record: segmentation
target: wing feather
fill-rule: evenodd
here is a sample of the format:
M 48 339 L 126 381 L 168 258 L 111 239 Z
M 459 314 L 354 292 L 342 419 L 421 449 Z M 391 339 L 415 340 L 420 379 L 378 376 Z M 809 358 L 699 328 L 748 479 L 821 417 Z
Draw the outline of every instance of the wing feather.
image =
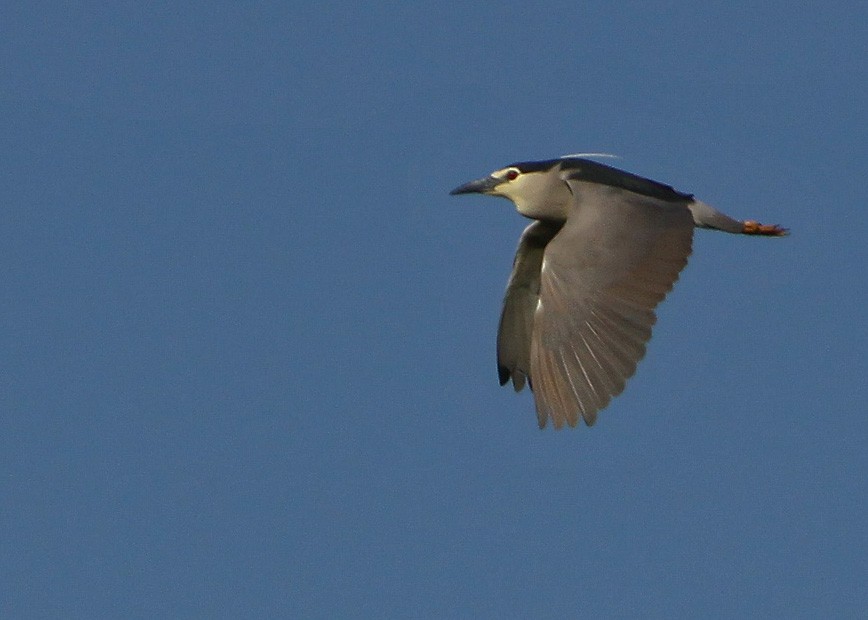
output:
M 556 428 L 577 425 L 579 414 L 589 426 L 595 422 L 597 413 L 621 392 L 644 354 L 656 317 L 654 309 L 668 294 L 691 253 L 693 222 L 686 200 L 679 202 L 638 194 L 626 189 L 577 180 L 567 180 L 574 197 L 570 215 L 560 230 L 553 230 L 550 224 L 533 223 L 522 237 L 502 316 L 499 340 L 499 362 L 516 384 L 516 372 L 531 379 L 541 428 L 550 418 Z M 519 281 L 537 286 L 529 347 L 518 347 L 506 331 L 516 320 L 508 316 L 514 312 L 525 317 L 517 336 L 527 338 L 527 313 L 533 294 L 506 308 L 519 299 Z M 519 267 L 522 244 L 535 226 L 543 226 L 548 236 L 543 248 L 528 243 L 524 263 Z M 538 279 L 528 274 L 538 264 Z M 520 355 L 505 355 L 519 349 Z M 537 242 L 545 236 L 535 236 Z
M 502 386 L 511 380 L 516 391 L 522 391 L 531 369 L 530 354 L 534 315 L 539 301 L 540 275 L 545 247 L 558 231 L 561 226 L 536 221 L 527 227 L 521 236 L 513 263 L 513 268 L 506 291 L 498 330 L 497 351 L 499 381 Z

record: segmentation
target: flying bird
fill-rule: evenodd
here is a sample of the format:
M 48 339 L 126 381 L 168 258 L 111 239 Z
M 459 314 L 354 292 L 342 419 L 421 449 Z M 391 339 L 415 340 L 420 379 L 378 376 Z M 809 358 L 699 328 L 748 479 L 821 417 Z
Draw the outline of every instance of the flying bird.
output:
M 511 381 L 517 393 L 527 384 L 533 392 L 539 426 L 543 429 L 550 418 L 555 428 L 575 427 L 580 416 L 588 426 L 595 424 L 597 413 L 622 391 L 644 354 L 656 317 L 654 310 L 670 291 L 691 254 L 694 227 L 707 228 L 737 234 L 781 237 L 789 231 L 776 225 L 763 225 L 753 220 L 737 221 L 689 195 L 667 185 L 578 156 L 573 155 L 551 160 L 515 163 L 453 189 L 451 195 L 477 193 L 510 199 L 520 214 L 534 221 L 522 232 L 505 294 L 497 338 L 497 361 L 500 385 Z

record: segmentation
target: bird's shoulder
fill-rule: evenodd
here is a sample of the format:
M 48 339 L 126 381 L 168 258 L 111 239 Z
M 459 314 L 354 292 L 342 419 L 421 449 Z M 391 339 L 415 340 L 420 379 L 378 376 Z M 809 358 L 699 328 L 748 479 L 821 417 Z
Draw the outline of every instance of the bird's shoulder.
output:
M 561 172 L 565 181 L 582 181 L 611 186 L 667 202 L 689 202 L 693 200 L 693 195 L 681 192 L 668 185 L 594 161 L 582 158 L 565 158 L 559 161 Z

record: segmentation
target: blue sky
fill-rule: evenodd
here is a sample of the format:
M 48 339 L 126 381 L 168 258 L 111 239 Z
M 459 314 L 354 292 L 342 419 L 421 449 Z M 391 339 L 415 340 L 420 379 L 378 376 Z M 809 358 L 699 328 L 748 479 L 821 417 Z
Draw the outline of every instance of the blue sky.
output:
M 854 617 L 868 606 L 865 443 L 868 438 L 866 142 L 868 10 L 862 2 L 584 2 L 524 3 L 467 3 L 23 3 L 0 10 L 0 97 L 4 218 L 0 406 L 0 615 L 10 618 L 429 617 Z M 661 309 L 653 340 L 636 376 L 591 429 L 538 431 L 531 396 L 498 387 L 493 347 L 501 299 L 523 220 L 506 201 L 449 197 L 450 188 L 516 160 L 541 159 L 579 151 L 616 153 L 617 165 L 693 193 L 731 215 L 786 225 L 793 234 L 782 241 L 697 232 L 691 263 Z

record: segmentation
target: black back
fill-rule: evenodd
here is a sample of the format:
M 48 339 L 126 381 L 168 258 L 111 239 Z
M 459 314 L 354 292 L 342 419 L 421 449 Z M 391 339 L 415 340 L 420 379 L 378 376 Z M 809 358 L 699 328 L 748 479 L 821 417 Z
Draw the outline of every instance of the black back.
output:
M 639 194 L 670 202 L 678 202 L 691 201 L 693 196 L 676 190 L 672 187 L 619 169 L 586 159 L 566 157 L 558 159 L 529 162 L 521 162 L 510 165 L 524 172 L 535 172 L 549 170 L 556 166 L 560 165 L 560 169 L 566 172 L 569 179 L 579 180 L 602 184 L 620 188 Z

